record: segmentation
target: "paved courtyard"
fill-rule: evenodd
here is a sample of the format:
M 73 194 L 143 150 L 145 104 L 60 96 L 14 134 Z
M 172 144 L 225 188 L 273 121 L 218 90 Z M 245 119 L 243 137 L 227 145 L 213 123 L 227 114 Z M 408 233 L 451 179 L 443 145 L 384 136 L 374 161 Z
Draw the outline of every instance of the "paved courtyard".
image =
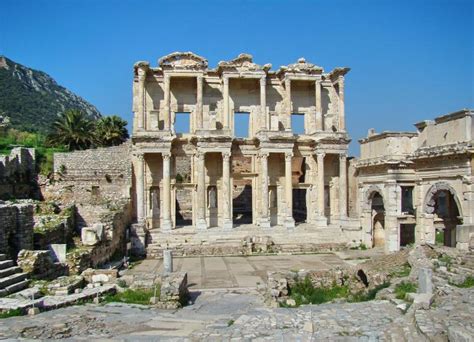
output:
M 246 256 L 196 257 L 186 257 L 174 258 L 174 271 L 187 271 L 190 290 L 205 289 L 234 288 L 255 288 L 257 284 L 265 282 L 267 271 L 276 271 L 310 269 L 325 270 L 349 263 L 355 263 L 363 261 L 368 257 L 382 252 L 377 250 L 368 251 L 350 251 L 327 254 L 285 255 L 257 256 Z M 162 272 L 162 260 L 149 259 L 142 262 L 131 270 L 129 274 L 143 273 L 148 274 L 152 271 Z

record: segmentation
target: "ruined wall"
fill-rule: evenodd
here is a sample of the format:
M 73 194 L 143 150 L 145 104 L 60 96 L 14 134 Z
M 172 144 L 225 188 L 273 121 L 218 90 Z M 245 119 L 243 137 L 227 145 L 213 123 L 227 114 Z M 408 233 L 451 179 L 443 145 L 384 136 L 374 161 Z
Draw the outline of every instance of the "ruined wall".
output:
M 0 204 L 0 254 L 6 254 L 15 259 L 17 254 L 22 249 L 33 249 L 33 230 L 34 222 L 33 218 L 34 210 L 34 205 L 31 203 L 17 203 L 5 202 Z
M 35 149 L 19 147 L 12 149 L 10 155 L 0 155 L 0 199 L 23 198 L 37 198 L 39 194 L 36 179 L 36 172 Z

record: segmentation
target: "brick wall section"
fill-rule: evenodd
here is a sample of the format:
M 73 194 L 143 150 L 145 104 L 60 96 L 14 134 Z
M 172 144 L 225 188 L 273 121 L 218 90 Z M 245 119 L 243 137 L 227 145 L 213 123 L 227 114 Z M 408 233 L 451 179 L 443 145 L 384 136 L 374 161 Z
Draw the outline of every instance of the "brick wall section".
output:
M 0 199 L 21 198 L 25 198 L 36 197 L 37 193 L 36 176 L 37 178 L 36 170 L 35 149 L 29 148 L 18 147 L 13 149 L 9 155 L 0 155 Z
M 4 203 L 0 205 L 0 254 L 7 254 L 12 258 L 16 257 L 16 253 L 22 249 L 33 249 L 33 230 L 34 222 L 33 218 L 34 210 L 34 205 L 27 203 L 18 204 Z

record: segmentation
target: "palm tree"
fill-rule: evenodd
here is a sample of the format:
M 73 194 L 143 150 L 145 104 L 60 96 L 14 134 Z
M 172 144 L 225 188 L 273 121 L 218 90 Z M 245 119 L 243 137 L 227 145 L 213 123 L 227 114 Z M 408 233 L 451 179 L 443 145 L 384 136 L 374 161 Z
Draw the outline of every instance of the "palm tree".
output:
M 48 137 L 48 142 L 53 145 L 60 145 L 65 146 L 70 150 L 80 150 L 90 148 L 95 142 L 95 127 L 94 122 L 85 115 L 82 111 L 73 109 L 63 112 L 57 120 L 53 124 L 53 132 Z
M 119 117 L 115 115 L 109 116 L 100 118 L 96 123 L 96 133 L 95 131 L 97 141 L 103 146 L 112 146 L 119 145 L 127 140 L 129 136 L 127 128 L 126 129 L 127 122 Z

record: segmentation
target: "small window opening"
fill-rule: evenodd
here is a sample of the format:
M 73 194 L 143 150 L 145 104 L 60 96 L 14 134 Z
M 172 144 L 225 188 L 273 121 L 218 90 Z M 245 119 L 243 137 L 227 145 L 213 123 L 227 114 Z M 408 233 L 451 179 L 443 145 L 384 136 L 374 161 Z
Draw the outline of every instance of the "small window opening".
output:
M 178 134 L 186 134 L 190 133 L 190 113 L 188 112 L 179 112 L 175 113 L 175 132 Z
M 306 134 L 305 133 L 305 126 L 304 121 L 305 117 L 304 114 L 298 113 L 293 113 L 291 116 L 291 126 L 293 134 L 300 135 Z
M 236 112 L 234 115 L 234 128 L 235 136 L 239 138 L 247 138 L 250 136 L 249 131 L 250 117 L 250 113 L 240 112 Z
M 402 191 L 402 212 L 405 213 L 412 214 L 414 213 L 413 200 L 413 186 L 403 186 L 401 187 Z

